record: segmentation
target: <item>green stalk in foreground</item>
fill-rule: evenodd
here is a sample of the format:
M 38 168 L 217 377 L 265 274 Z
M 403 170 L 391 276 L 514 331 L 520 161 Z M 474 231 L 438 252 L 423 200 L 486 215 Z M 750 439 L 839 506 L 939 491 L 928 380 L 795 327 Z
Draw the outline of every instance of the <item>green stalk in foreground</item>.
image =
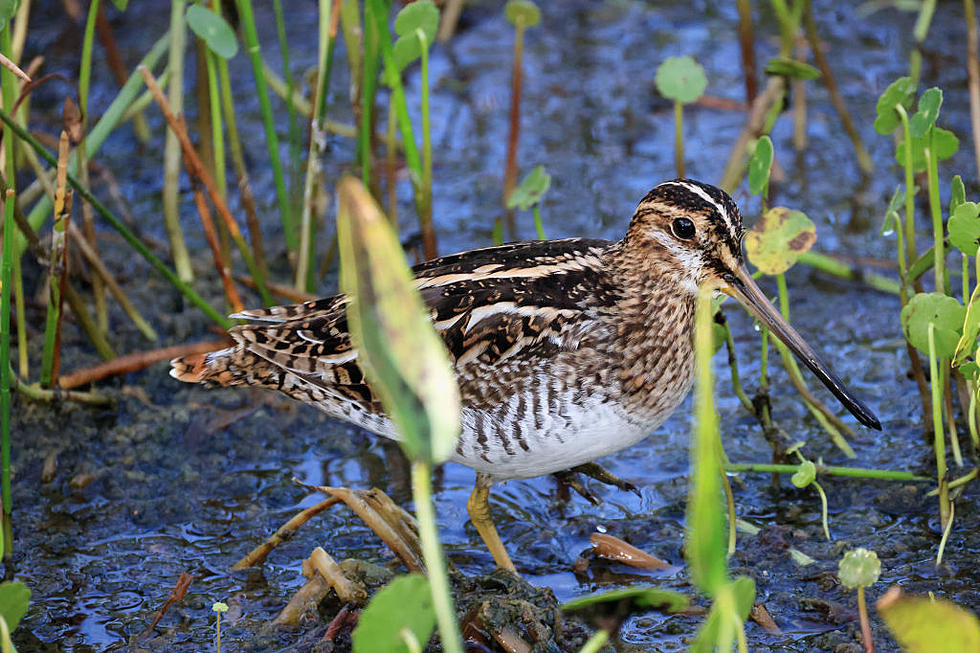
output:
M 279 143 L 275 128 L 275 121 L 268 95 L 266 81 L 263 73 L 262 58 L 251 0 L 236 0 L 245 42 L 252 66 L 256 93 L 260 106 L 274 179 L 277 198 L 282 220 L 284 234 L 288 250 L 295 253 L 297 246 L 297 236 L 293 220 L 279 153 Z
M 10 364 L 10 296 L 12 269 L 12 259 L 14 255 L 13 243 L 15 234 L 13 214 L 15 191 L 7 190 L 5 198 L 5 217 L 3 225 L 3 256 L 0 262 L 0 430 L 0 452 L 9 452 L 10 444 L 10 398 L 12 370 Z M 4 534 L 8 531 L 9 516 L 11 511 L 9 464 L 0 466 L 2 493 Z M 5 534 L 0 541 L 0 556 L 7 557 L 12 551 L 12 546 L 7 546 L 7 538 Z M 7 461 L 10 456 L 4 456 L 2 460 Z
M 224 329 L 230 328 L 234 324 L 214 309 L 187 284 L 182 281 L 164 262 L 157 257 L 130 231 L 126 225 L 111 212 L 69 171 L 67 175 L 67 181 L 81 196 L 86 201 L 90 203 L 95 211 L 113 227 L 124 239 L 131 246 L 165 278 L 192 303 L 202 310 L 209 318 Z M 4 111 L 0 109 L 0 120 L 21 140 L 29 145 L 52 166 L 58 165 L 56 158 L 41 145 L 37 140 L 21 127 Z

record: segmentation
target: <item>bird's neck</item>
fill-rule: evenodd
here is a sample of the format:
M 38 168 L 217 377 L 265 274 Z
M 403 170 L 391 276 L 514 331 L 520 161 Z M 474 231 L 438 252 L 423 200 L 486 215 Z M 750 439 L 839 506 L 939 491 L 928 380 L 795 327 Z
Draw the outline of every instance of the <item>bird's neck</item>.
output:
M 693 356 L 692 337 L 697 288 L 683 272 L 679 263 L 665 250 L 651 244 L 642 249 L 632 248 L 624 241 L 611 248 L 610 254 L 621 294 L 617 312 L 617 344 L 622 364 L 619 373 L 623 389 L 643 410 L 670 413 L 689 391 L 693 375 Z

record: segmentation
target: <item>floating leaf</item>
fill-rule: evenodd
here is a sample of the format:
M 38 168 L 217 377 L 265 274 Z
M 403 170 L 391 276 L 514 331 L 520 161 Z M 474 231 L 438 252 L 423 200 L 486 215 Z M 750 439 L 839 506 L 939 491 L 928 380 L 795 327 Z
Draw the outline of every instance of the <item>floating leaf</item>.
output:
M 782 207 L 774 207 L 762 215 L 745 237 L 746 251 L 751 262 L 764 273 L 774 275 L 783 273 L 791 267 L 802 254 L 809 250 L 816 240 L 815 226 L 804 213 Z
M 506 204 L 508 209 L 519 208 L 526 211 L 541 200 L 550 187 L 551 177 L 545 170 L 544 166 L 537 166 L 524 178 L 518 187 L 513 190 Z
M 374 595 L 368 605 L 361 614 L 352 636 L 353 653 L 374 653 L 378 652 L 407 653 L 411 650 L 405 643 L 403 631 L 407 630 L 413 636 L 420 649 L 425 647 L 435 628 L 436 619 L 429 582 L 423 575 L 412 574 L 398 577 Z
M 460 404 L 458 388 L 443 342 L 433 328 L 405 261 L 404 253 L 388 221 L 361 183 L 352 177 L 345 177 L 339 184 L 338 240 L 341 257 L 341 288 L 352 298 L 346 309 L 351 335 L 358 352 L 358 361 L 402 438 L 401 445 L 410 459 L 440 463 L 448 459 L 455 447 L 460 428 Z
M 533 27 L 539 23 L 541 17 L 540 10 L 537 5 L 529 0 L 509 0 L 505 7 L 505 15 L 508 21 L 515 25 L 521 25 L 524 27 Z
M 901 311 L 901 320 L 906 338 L 919 351 L 929 356 L 928 325 L 934 323 L 934 336 L 936 355 L 941 358 L 951 358 L 955 353 L 967 310 L 956 299 L 940 293 L 920 293 L 913 296 Z
M 901 117 L 896 110 L 897 105 L 908 108 L 910 99 L 915 89 L 915 84 L 911 77 L 901 77 L 890 85 L 880 97 L 876 106 L 877 117 L 874 123 L 874 128 L 879 134 L 886 135 L 892 133 L 901 123 Z
M 819 78 L 822 75 L 818 69 L 810 65 L 790 58 L 782 57 L 778 57 L 770 59 L 764 71 L 771 75 L 775 75 L 787 77 L 791 79 L 806 80 Z
M 668 58 L 658 67 L 655 78 L 655 84 L 659 92 L 666 98 L 678 101 L 685 105 L 697 100 L 703 93 L 707 85 L 707 79 L 703 68 L 690 56 Z
M 868 587 L 876 582 L 880 576 L 881 564 L 875 552 L 862 548 L 857 548 L 846 553 L 839 563 L 839 571 L 838 575 L 843 585 L 852 589 L 859 587 Z
M 804 460 L 798 467 L 797 471 L 791 476 L 791 482 L 798 488 L 804 488 L 808 486 L 815 480 L 817 473 L 816 466 L 812 461 Z
M 225 59 L 231 59 L 237 53 L 238 45 L 234 31 L 224 18 L 204 6 L 197 4 L 193 4 L 188 8 L 186 17 L 188 25 L 193 32 L 206 43 L 209 49 L 215 54 Z
M 754 195 L 767 195 L 774 152 L 772 141 L 768 135 L 763 135 L 758 140 L 748 164 L 749 192 Z
M 909 124 L 910 132 L 913 138 L 920 138 L 925 137 L 930 128 L 934 126 L 938 118 L 943 99 L 942 91 L 936 87 L 932 87 L 923 93 L 918 102 L 918 110 L 910 119 Z
M 667 612 L 678 612 L 688 607 L 689 599 L 679 592 L 652 587 L 635 586 L 601 593 L 588 595 L 574 599 L 561 605 L 562 610 L 568 612 L 581 612 L 587 618 L 625 609 L 626 613 L 645 612 L 652 610 L 661 610 Z
M 980 622 L 974 614 L 946 600 L 906 595 L 897 587 L 893 587 L 877 602 L 876 607 L 889 629 L 904 651 L 911 653 L 974 653 L 980 650 Z
M 27 611 L 31 595 L 30 589 L 21 581 L 0 583 L 0 614 L 6 622 L 11 633 L 15 629 Z
M 952 157 L 959 148 L 959 140 L 952 132 L 935 126 L 932 130 L 932 148 L 937 161 L 941 161 Z M 928 144 L 928 138 L 916 138 L 912 137 L 913 161 L 913 171 L 918 172 L 925 171 L 926 167 L 925 149 Z M 903 143 L 899 143 L 896 147 L 895 158 L 901 165 L 905 166 L 905 147 Z
M 976 203 L 964 201 L 957 206 L 948 221 L 949 240 L 952 245 L 968 256 L 976 256 L 980 237 L 980 221 L 979 217 L 980 209 Z
M 955 175 L 951 182 L 951 194 L 949 208 L 949 215 L 953 215 L 953 214 L 958 206 L 966 201 L 965 187 L 960 175 Z
M 400 38 L 393 45 L 393 57 L 397 70 L 401 71 L 422 54 L 422 45 L 418 33 L 418 29 L 424 34 L 427 49 L 434 41 L 439 21 L 439 10 L 431 0 L 417 0 L 402 8 L 396 16 L 394 28 Z

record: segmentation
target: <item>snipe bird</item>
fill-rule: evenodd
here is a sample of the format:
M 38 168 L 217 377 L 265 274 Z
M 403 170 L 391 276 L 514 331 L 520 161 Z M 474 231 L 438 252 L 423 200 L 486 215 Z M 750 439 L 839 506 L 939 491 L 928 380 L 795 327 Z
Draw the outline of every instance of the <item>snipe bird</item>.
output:
M 476 487 L 467 504 L 470 517 L 500 567 L 515 569 L 490 518 L 488 495 L 493 482 L 550 474 L 582 465 L 637 443 L 671 415 L 692 388 L 694 365 L 692 336 L 697 290 L 704 284 L 737 298 L 751 314 L 780 338 L 862 424 L 881 429 L 875 414 L 855 397 L 772 307 L 745 267 L 741 250 L 743 232 L 739 210 L 729 195 L 716 187 L 688 179 L 677 179 L 656 185 L 638 204 L 624 238 L 617 242 L 579 238 L 515 243 L 463 252 L 422 263 L 414 268 L 415 282 L 454 363 L 462 400 L 462 433 L 452 459 L 477 471 Z M 233 348 L 173 360 L 171 374 L 179 380 L 215 386 L 252 385 L 274 389 L 384 437 L 398 437 L 363 374 L 349 336 L 344 295 L 299 304 L 247 311 L 231 316 L 254 322 L 232 327 Z

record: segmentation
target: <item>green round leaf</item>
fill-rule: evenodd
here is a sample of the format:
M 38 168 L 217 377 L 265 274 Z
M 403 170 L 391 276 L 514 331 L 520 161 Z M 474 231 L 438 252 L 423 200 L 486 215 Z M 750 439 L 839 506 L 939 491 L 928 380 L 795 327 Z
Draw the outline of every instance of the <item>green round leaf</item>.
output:
M 788 58 L 782 57 L 778 57 L 770 60 L 765 68 L 765 72 L 771 75 L 776 75 L 788 77 L 792 79 L 805 80 L 820 78 L 821 74 L 819 70 L 811 65 Z
M 928 325 L 934 323 L 934 338 L 936 355 L 941 358 L 951 358 L 955 352 L 965 318 L 966 310 L 956 299 L 940 293 L 920 293 L 913 296 L 901 311 L 901 321 L 904 333 L 909 342 L 921 352 L 929 355 Z
M 933 87 L 924 92 L 920 98 L 918 104 L 918 111 L 911 117 L 909 125 L 912 137 L 920 138 L 926 135 L 930 127 L 934 126 L 938 117 L 943 98 L 942 92 L 938 87 Z
M 943 161 L 953 156 L 959 148 L 959 140 L 952 132 L 938 127 L 932 127 L 932 148 L 937 161 Z M 913 170 L 918 173 L 926 170 L 925 148 L 928 144 L 928 138 L 918 138 L 912 137 L 913 161 Z M 896 159 L 901 165 L 905 166 L 905 148 L 903 142 L 896 145 Z
M 907 107 L 910 98 L 915 89 L 915 84 L 911 77 L 902 77 L 891 84 L 880 97 L 876 106 L 877 116 L 873 126 L 877 132 L 884 135 L 892 133 L 901 123 L 900 117 L 896 110 L 897 106 L 901 105 Z
M 750 193 L 757 195 L 763 195 L 767 193 L 774 153 L 772 141 L 768 135 L 763 135 L 758 140 L 748 164 L 748 172 Z
M 843 585 L 852 589 L 859 587 L 868 587 L 876 582 L 880 576 L 881 564 L 875 552 L 862 548 L 848 551 L 839 563 L 839 577 Z
M 980 207 L 972 202 L 962 202 L 953 212 L 948 222 L 948 227 L 950 243 L 968 256 L 976 256 L 980 237 L 980 220 L 978 216 L 980 212 Z
M 791 478 L 791 482 L 798 488 L 804 488 L 810 485 L 816 479 L 816 465 L 809 460 L 805 460 L 799 464 L 798 469 Z
M 393 57 L 396 69 L 400 72 L 422 54 L 422 44 L 419 35 L 419 29 L 424 36 L 427 49 L 431 47 L 436 35 L 439 19 L 439 10 L 431 0 L 417 0 L 398 11 L 395 22 L 395 31 L 400 37 L 393 45 Z
M 529 0 L 509 0 L 505 7 L 505 14 L 508 21 L 515 25 L 519 24 L 525 27 L 531 27 L 537 25 L 540 21 L 541 16 L 540 10 L 536 4 Z
M 544 166 L 537 166 L 524 178 L 520 184 L 511 194 L 507 202 L 507 209 L 518 208 L 526 210 L 539 203 L 550 187 L 551 177 L 545 170 Z
M 403 628 L 409 630 L 423 649 L 434 631 L 436 618 L 429 583 L 424 576 L 416 574 L 398 577 L 374 595 L 362 613 L 352 635 L 353 653 L 376 653 L 382 651 L 393 653 L 410 653 L 402 635 Z
M 213 53 L 225 59 L 230 59 L 237 53 L 238 45 L 234 31 L 223 17 L 201 5 L 193 4 L 187 10 L 187 24 L 194 33 L 205 42 Z
M 690 56 L 672 57 L 664 61 L 657 70 L 655 78 L 655 84 L 659 92 L 665 97 L 686 104 L 696 101 L 703 93 L 707 85 L 707 79 L 703 68 Z
M 775 207 L 764 213 L 745 237 L 745 246 L 749 260 L 762 272 L 773 275 L 780 274 L 789 269 L 803 253 L 809 250 L 816 240 L 815 226 L 804 213 L 782 207 Z

